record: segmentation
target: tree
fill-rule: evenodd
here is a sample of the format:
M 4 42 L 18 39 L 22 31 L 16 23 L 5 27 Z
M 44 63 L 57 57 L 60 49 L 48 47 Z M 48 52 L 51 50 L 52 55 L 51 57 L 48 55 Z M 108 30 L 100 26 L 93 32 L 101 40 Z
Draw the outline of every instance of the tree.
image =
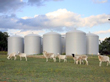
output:
M 0 51 L 7 51 L 7 43 L 8 33 L 6 32 L 1 32 L 0 30 Z
M 104 54 L 109 54 L 110 56 L 110 37 L 108 38 L 107 38 L 103 41 L 100 43 L 99 48 L 99 53 Z

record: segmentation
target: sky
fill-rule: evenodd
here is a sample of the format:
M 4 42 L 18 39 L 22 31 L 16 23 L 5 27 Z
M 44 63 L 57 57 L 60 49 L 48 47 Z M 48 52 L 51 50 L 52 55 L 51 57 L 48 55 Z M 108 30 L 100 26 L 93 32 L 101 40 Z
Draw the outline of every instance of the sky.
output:
M 100 40 L 102 41 L 103 40 L 106 38 L 110 37 L 110 21 L 107 19 L 110 19 L 110 0 L 0 0 L 0 31 L 4 32 L 8 32 L 9 35 L 12 36 L 16 34 L 24 37 L 24 36 L 32 33 L 37 34 L 41 36 L 46 33 L 51 32 L 51 31 L 59 33 L 63 35 L 70 31 L 74 30 L 75 28 L 86 33 L 88 33 L 90 32 L 98 35 Z

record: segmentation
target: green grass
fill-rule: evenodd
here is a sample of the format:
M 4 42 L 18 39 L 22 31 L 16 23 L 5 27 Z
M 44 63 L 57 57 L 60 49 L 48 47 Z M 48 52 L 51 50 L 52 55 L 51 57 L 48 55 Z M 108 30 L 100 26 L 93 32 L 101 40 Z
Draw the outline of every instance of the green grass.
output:
M 88 61 L 89 61 L 89 65 L 88 66 L 83 64 L 84 65 L 78 65 L 74 64 L 73 60 L 70 56 L 68 59 L 68 61 L 69 62 L 65 63 L 62 61 L 59 63 L 57 58 L 57 62 L 54 63 L 52 59 L 49 59 L 49 62 L 45 62 L 45 59 L 43 58 L 34 58 L 28 57 L 28 61 L 24 61 L 26 60 L 24 58 L 21 62 L 19 59 L 19 57 L 17 57 L 17 60 L 7 60 L 6 57 L 8 56 L 4 55 L 0 55 L 0 82 L 110 82 L 110 64 L 107 68 L 106 63 L 102 63 L 102 65 L 101 67 L 97 66 L 99 65 L 99 62 L 97 56 L 89 56 Z
M 8 53 L 5 51 L 0 51 L 0 55 L 6 55 Z

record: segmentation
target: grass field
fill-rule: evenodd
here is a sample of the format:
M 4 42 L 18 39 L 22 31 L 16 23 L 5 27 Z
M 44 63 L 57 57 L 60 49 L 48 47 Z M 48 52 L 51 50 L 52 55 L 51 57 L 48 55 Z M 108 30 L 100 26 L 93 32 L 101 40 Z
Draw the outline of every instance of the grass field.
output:
M 88 61 L 89 61 L 89 65 L 75 65 L 71 56 L 70 58 L 69 56 L 67 64 L 62 61 L 59 63 L 57 58 L 57 62 L 54 63 L 52 59 L 49 59 L 49 62 L 45 62 L 45 60 L 44 58 L 28 57 L 28 61 L 24 61 L 26 60 L 24 58 L 21 62 L 19 59 L 19 57 L 17 57 L 17 60 L 7 60 L 6 57 L 8 56 L 4 55 L 0 55 L 0 82 L 110 82 L 110 64 L 107 68 L 106 63 L 102 63 L 102 67 L 98 67 L 99 63 L 97 56 L 89 56 Z

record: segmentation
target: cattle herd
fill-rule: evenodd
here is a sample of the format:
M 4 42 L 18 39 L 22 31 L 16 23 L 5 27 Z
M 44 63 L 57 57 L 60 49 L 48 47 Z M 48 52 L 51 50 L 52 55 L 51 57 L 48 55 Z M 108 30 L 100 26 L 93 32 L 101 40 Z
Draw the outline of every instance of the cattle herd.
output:
M 52 58 L 55 63 L 56 61 L 57 56 L 59 60 L 60 63 L 60 60 L 64 60 L 64 62 L 67 62 L 67 56 L 66 55 L 62 55 L 58 53 L 56 56 L 54 53 L 49 53 L 45 51 L 43 51 L 43 55 L 46 59 L 46 62 L 48 62 L 48 59 L 51 58 Z M 74 60 L 74 64 L 79 64 L 77 63 L 82 64 L 83 62 L 83 65 L 85 60 L 86 64 L 87 66 L 88 64 L 88 59 L 87 61 L 88 57 L 87 55 L 78 55 L 72 54 L 73 60 Z M 21 61 L 23 56 L 26 60 L 27 62 L 27 57 L 25 53 L 19 53 L 19 50 L 17 54 L 15 53 L 12 53 L 8 55 L 7 59 L 12 59 L 13 56 L 14 60 L 16 60 L 16 55 L 18 55 L 20 58 Z M 110 65 L 110 61 L 108 56 L 102 55 L 101 56 L 98 52 L 99 66 L 101 66 L 102 62 L 107 62 L 107 67 L 109 63 Z

